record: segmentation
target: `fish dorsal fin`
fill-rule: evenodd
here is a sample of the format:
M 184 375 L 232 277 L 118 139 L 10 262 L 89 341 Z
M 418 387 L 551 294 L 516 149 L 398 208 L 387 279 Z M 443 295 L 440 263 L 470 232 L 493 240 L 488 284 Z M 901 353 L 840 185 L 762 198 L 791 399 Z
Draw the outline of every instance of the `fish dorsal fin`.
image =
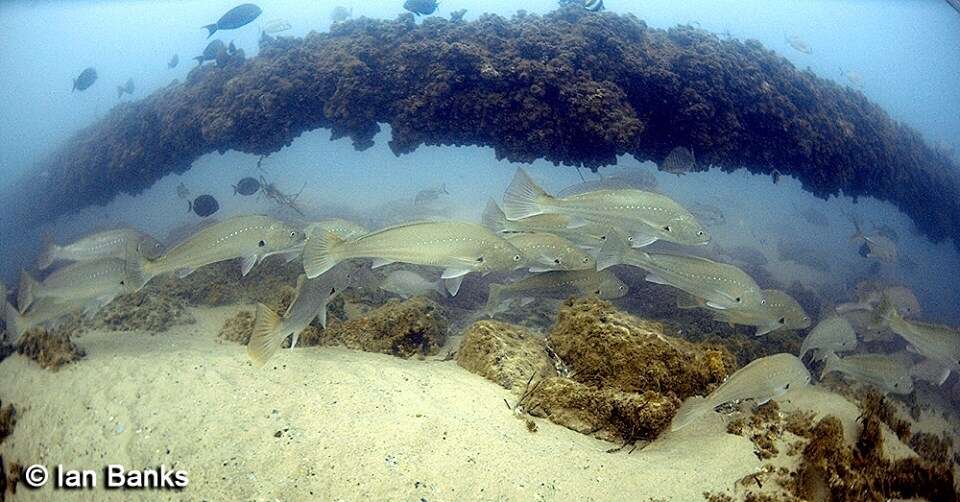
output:
M 185 268 L 180 268 L 175 271 L 175 275 L 180 279 L 182 279 L 188 276 L 193 273 L 195 269 L 193 268 L 183 267 Z
M 258 260 L 258 255 L 254 254 L 242 258 L 241 267 L 241 272 L 242 276 L 246 276 L 250 271 L 256 264 Z
M 657 241 L 658 239 L 657 237 L 644 234 L 638 233 L 633 236 L 633 240 L 631 242 L 631 247 L 638 248 L 645 247 Z
M 663 279 L 659 276 L 653 273 L 649 273 L 645 278 L 646 281 L 651 282 L 657 284 L 666 285 L 670 285 L 667 281 Z M 708 304 L 709 306 L 709 301 Z

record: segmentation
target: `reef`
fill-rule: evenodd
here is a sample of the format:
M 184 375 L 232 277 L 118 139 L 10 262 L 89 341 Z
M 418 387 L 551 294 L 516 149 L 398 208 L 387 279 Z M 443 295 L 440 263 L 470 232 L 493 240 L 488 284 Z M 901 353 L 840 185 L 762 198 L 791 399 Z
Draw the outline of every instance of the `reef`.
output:
M 555 376 L 557 373 L 552 361 L 548 355 L 544 337 L 522 327 L 492 320 L 482 320 L 471 325 L 466 331 L 455 358 L 458 365 L 471 372 L 484 377 L 510 390 L 523 390 L 523 383 L 530 381 L 531 377 L 539 379 Z
M 238 261 L 234 260 L 212 264 L 198 269 L 186 277 L 181 279 L 171 274 L 154 279 L 148 286 L 166 296 L 176 298 L 191 306 L 219 306 L 243 303 L 247 304 L 261 302 L 281 313 L 286 309 L 278 309 L 292 297 L 293 286 L 302 270 L 302 266 L 297 262 L 286 263 L 279 257 L 271 257 L 251 270 L 247 276 L 242 277 Z
M 253 333 L 255 318 L 254 313 L 247 311 L 241 311 L 225 321 L 217 336 L 218 340 L 224 340 L 247 345 Z
M 732 355 L 722 347 L 695 343 L 664 335 L 662 325 L 620 312 L 609 303 L 598 299 L 571 300 L 565 301 L 547 337 L 545 347 L 559 376 L 540 379 L 525 391 L 521 402 L 524 412 L 543 417 L 577 431 L 627 443 L 653 439 L 668 426 L 683 399 L 692 395 L 705 395 L 737 368 Z
M 424 297 L 416 297 L 405 301 L 391 300 L 384 305 L 356 318 L 341 322 L 330 322 L 325 330 L 313 330 L 300 336 L 304 345 L 342 345 L 351 349 L 383 353 L 405 358 L 417 355 L 435 355 L 446 341 L 447 331 L 447 323 L 442 306 Z
M 11 185 L 4 235 L 94 204 L 105 204 L 121 193 L 138 194 L 169 173 L 184 173 L 201 154 L 234 150 L 264 156 L 281 149 L 305 131 L 328 128 L 333 138 L 350 137 L 357 149 L 369 148 L 383 123 L 391 125 L 390 149 L 399 156 L 423 145 L 473 145 L 493 147 L 498 158 L 527 163 L 537 159 L 596 169 L 628 153 L 641 161 L 662 161 L 670 150 L 680 144 L 696 152 L 700 170 L 712 165 L 729 172 L 743 167 L 755 173 L 793 175 L 815 196 L 870 196 L 896 204 L 934 242 L 950 237 L 960 247 L 960 187 L 955 163 L 945 154 L 927 145 L 917 132 L 894 120 L 858 91 L 799 69 L 756 41 L 729 39 L 689 26 L 655 30 L 633 16 L 566 8 L 539 17 L 519 12 L 510 19 L 486 14 L 471 22 L 451 21 L 435 15 L 418 24 L 410 13 L 392 20 L 356 19 L 334 25 L 329 33 L 311 33 L 304 38 L 264 37 L 258 56 L 194 68 L 183 82 L 175 82 L 137 102 L 122 103 L 97 122 L 79 132 Z
M 84 323 L 84 327 L 114 331 L 144 331 L 152 333 L 164 332 L 174 325 L 187 324 L 194 324 L 196 320 L 187 308 L 187 304 L 183 299 L 169 294 L 158 286 L 151 284 L 141 291 L 136 293 L 119 297 L 98 311 L 91 321 Z
M 37 362 L 42 368 L 56 370 L 60 367 L 85 357 L 85 352 L 70 340 L 69 330 L 61 328 L 54 330 L 49 330 L 42 328 L 33 328 L 22 335 L 17 343 L 17 352 Z

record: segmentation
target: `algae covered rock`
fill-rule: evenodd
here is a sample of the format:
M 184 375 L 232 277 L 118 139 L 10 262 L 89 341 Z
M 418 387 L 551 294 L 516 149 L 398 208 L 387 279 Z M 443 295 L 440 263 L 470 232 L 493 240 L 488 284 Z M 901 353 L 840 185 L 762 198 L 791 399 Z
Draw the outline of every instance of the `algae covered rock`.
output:
M 85 357 L 85 352 L 72 342 L 68 333 L 62 330 L 51 331 L 41 328 L 35 328 L 22 335 L 17 344 L 17 352 L 36 361 L 42 368 L 55 370 L 62 366 Z
M 482 320 L 471 325 L 466 331 L 456 356 L 457 363 L 467 370 L 484 377 L 510 390 L 521 390 L 531 376 L 542 378 L 555 376 L 556 372 L 552 361 L 547 354 L 544 338 L 525 328 L 494 320 Z
M 423 297 L 416 297 L 405 301 L 392 300 L 358 318 L 335 324 L 328 325 L 327 329 L 320 332 L 322 345 L 341 344 L 351 349 L 389 354 L 401 357 L 436 354 L 441 346 L 445 343 L 447 324 L 442 308 L 434 302 Z
M 196 320 L 187 308 L 186 302 L 182 299 L 165 293 L 158 288 L 148 288 L 143 291 L 135 294 L 121 296 L 99 310 L 92 320 L 83 324 L 95 329 L 103 329 L 115 331 L 137 331 L 164 332 L 174 325 L 187 324 L 194 324 Z
M 647 321 L 618 311 L 608 302 L 594 299 L 568 301 L 560 311 L 556 323 L 548 335 L 548 343 L 575 376 L 576 381 L 596 387 L 613 387 L 625 392 L 642 392 L 650 390 L 666 394 L 672 394 L 681 399 L 694 395 L 704 395 L 736 368 L 731 354 L 723 348 L 695 343 L 663 335 L 663 328 L 659 323 Z
M 217 336 L 219 340 L 225 340 L 238 343 L 244 345 L 248 344 L 250 338 L 253 332 L 255 317 L 253 313 L 248 311 L 241 311 L 232 317 L 226 320 Z

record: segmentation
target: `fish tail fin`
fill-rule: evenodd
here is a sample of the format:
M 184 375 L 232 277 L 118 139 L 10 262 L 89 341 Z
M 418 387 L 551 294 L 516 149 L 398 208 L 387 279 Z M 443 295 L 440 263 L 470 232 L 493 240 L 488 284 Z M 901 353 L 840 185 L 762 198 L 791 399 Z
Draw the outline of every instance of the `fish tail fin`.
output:
M 516 220 L 544 213 L 541 202 L 552 199 L 526 172 L 523 168 L 518 168 L 514 177 L 504 194 L 503 209 L 507 219 Z
M 488 294 L 488 299 L 483 311 L 484 314 L 491 316 L 495 313 L 501 302 L 502 293 L 504 286 L 500 284 L 490 284 Z
M 75 77 L 73 80 L 73 84 L 71 92 L 75 91 L 77 88 L 77 80 Z
M 281 330 L 281 317 L 262 303 L 258 303 L 253 331 L 247 346 L 248 355 L 257 366 L 263 366 L 280 347 L 286 335 Z
M 33 302 L 34 300 L 34 296 L 39 285 L 39 283 L 28 274 L 25 270 L 21 270 L 21 278 L 17 298 L 17 305 L 21 314 L 26 312 Z
M 835 353 L 831 351 L 826 353 L 823 359 L 824 365 L 821 371 L 820 377 L 822 381 L 824 376 L 830 373 L 839 371 L 839 366 L 841 359 Z
M 624 262 L 624 258 L 629 249 L 628 245 L 621 239 L 613 235 L 608 235 L 606 241 L 602 246 L 596 258 L 596 262 L 597 270 L 599 271 Z
M 233 190 L 233 194 L 236 196 L 238 194 L 238 190 L 237 185 L 232 185 Z
M 677 431 L 692 423 L 707 412 L 710 408 L 705 397 L 700 396 L 693 396 L 685 400 L 674 417 L 671 424 L 671 431 Z
M 881 301 L 876 310 L 876 315 L 874 320 L 875 324 L 884 327 L 889 327 L 891 323 L 903 320 L 895 306 L 891 301 L 885 292 L 882 296 Z
M 40 270 L 44 270 L 50 267 L 55 260 L 59 247 L 53 241 L 49 233 L 44 233 L 43 238 L 43 250 L 38 258 L 37 267 Z
M 4 302 L 4 321 L 6 322 L 7 330 L 14 334 L 11 342 L 15 342 L 22 334 L 23 324 L 23 319 L 21 314 L 13 305 L 8 302 Z
M 208 38 L 214 34 L 218 29 L 218 27 L 217 23 L 212 23 L 214 24 L 210 24 L 203 26 L 203 28 L 208 30 Z
M 192 201 L 189 201 L 188 199 L 188 213 L 192 212 Z
M 302 258 L 304 270 L 308 279 L 312 279 L 324 273 L 332 268 L 341 261 L 337 253 L 338 249 L 345 241 L 332 232 L 327 232 L 322 235 L 310 238 L 304 246 Z
M 498 234 L 508 231 L 508 221 L 503 211 L 495 201 L 491 197 L 488 201 L 482 216 L 482 221 L 483 225 Z

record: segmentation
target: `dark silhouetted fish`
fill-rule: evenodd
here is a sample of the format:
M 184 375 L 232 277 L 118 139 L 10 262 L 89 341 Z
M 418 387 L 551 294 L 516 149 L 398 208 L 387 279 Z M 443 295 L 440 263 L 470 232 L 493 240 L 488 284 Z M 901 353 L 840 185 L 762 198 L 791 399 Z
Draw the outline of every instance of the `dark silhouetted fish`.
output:
M 73 90 L 78 90 L 82 91 L 85 90 L 94 84 L 98 76 L 96 71 L 93 67 L 88 67 L 82 71 L 80 75 L 75 79 L 73 81 Z
M 122 97 L 124 93 L 132 95 L 135 89 L 134 81 L 130 78 L 123 86 L 118 86 L 117 89 L 118 94 L 118 98 Z
M 178 54 L 174 54 L 168 63 L 168 68 L 172 69 L 176 67 L 179 63 L 179 58 Z
M 809 206 L 808 208 L 798 212 L 803 220 L 812 225 L 825 228 L 830 226 L 829 218 L 821 212 Z
M 441 184 L 439 187 L 426 189 L 422 190 L 416 194 L 414 201 L 417 205 L 429 203 L 440 198 L 441 195 L 449 195 L 445 184 Z
M 214 61 L 218 59 L 218 56 L 226 55 L 227 49 L 223 42 L 219 39 L 210 42 L 206 47 L 201 55 L 194 58 L 192 58 L 198 61 L 198 65 L 206 61 Z
M 822 249 L 811 247 L 802 242 L 788 242 L 780 241 L 777 246 L 778 256 L 781 260 L 788 261 L 793 261 L 797 263 L 825 273 L 829 272 L 831 268 L 831 259 Z
M 237 6 L 225 13 L 216 23 L 204 26 L 209 31 L 208 38 L 219 30 L 225 30 L 236 29 L 246 25 L 255 20 L 263 11 L 257 5 L 248 3 Z
M 451 22 L 456 23 L 462 22 L 464 17 L 467 12 L 467 9 L 460 9 L 451 13 L 450 16 Z
M 438 7 L 438 3 L 437 0 L 406 0 L 403 6 L 405 9 L 417 15 L 429 15 L 434 13 Z
M 960 13 L 960 0 L 946 0 L 948 4 L 952 7 L 959 13 Z
M 260 182 L 256 179 L 251 177 L 242 178 L 236 185 L 233 186 L 235 196 L 237 194 L 247 196 L 255 194 L 260 190 L 261 186 Z
M 191 211 L 201 217 L 207 217 L 215 213 L 219 210 L 219 203 L 212 195 L 200 195 L 191 202 L 188 202 L 188 211 Z

